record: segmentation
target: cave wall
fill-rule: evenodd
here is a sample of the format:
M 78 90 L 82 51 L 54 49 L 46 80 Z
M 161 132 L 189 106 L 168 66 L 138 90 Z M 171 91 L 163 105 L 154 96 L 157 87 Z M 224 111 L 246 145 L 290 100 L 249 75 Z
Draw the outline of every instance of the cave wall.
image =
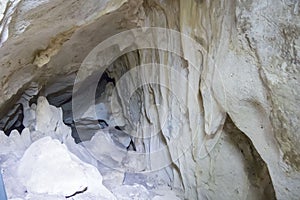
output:
M 126 48 L 130 50 L 136 43 L 129 42 L 117 50 L 125 53 L 108 68 L 108 76 L 118 81 L 125 73 L 136 66 L 154 63 L 170 66 L 180 73 L 189 84 L 176 80 L 176 76 L 162 67 L 154 71 L 143 71 L 151 79 L 157 78 L 158 82 L 166 84 L 167 88 L 151 84 L 141 86 L 130 104 L 132 112 L 126 112 L 127 100 L 131 98 L 126 93 L 131 90 L 131 81 L 116 92 L 120 98 L 115 104 L 112 117 L 115 121 L 106 120 L 114 126 L 125 126 L 125 130 L 136 129 L 136 120 L 145 127 L 153 127 L 159 133 L 149 139 L 136 139 L 135 143 L 139 151 L 148 152 L 166 146 L 165 157 L 176 161 L 164 170 L 174 187 L 183 188 L 187 199 L 221 199 L 255 199 L 267 197 L 274 198 L 273 187 L 277 199 L 300 199 L 299 119 L 299 94 L 300 30 L 299 1 L 237 1 L 233 0 L 215 1 L 196 0 L 160 1 L 153 0 L 123 1 L 72 1 L 39 1 L 22 0 L 11 3 L 4 1 L 1 5 L 2 19 L 1 24 L 0 75 L 1 79 L 0 100 L 1 119 L 15 104 L 19 106 L 20 98 L 33 81 L 41 88 L 46 88 L 43 94 L 51 94 L 47 86 L 56 81 L 58 76 L 69 76 L 73 81 L 72 74 L 77 72 L 82 62 L 98 44 L 113 35 L 137 27 L 160 27 L 173 29 L 185 34 L 201 45 L 201 50 L 197 51 L 187 45 L 184 38 L 170 41 L 170 46 L 178 48 L 182 53 L 181 57 L 173 53 L 162 50 L 137 50 L 125 54 Z M 242 154 L 240 145 L 243 141 L 258 152 L 252 155 L 254 161 L 249 161 L 249 155 Z M 143 169 L 155 168 L 156 158 L 149 155 Z M 174 146 L 167 145 L 181 133 L 187 136 Z M 161 118 L 164 114 L 162 107 L 167 108 L 169 118 L 166 123 L 162 123 Z M 180 108 L 176 99 L 169 90 L 180 96 L 184 107 Z M 147 130 L 139 129 L 137 134 L 147 134 Z M 140 80 L 144 77 L 132 77 L 132 82 Z M 255 175 L 251 175 L 248 168 L 255 170 Z M 97 68 L 92 68 L 87 73 L 92 74 Z M 256 187 L 266 188 L 267 194 Z M 238 142 L 235 135 L 243 135 Z M 266 175 L 261 179 L 252 177 Z

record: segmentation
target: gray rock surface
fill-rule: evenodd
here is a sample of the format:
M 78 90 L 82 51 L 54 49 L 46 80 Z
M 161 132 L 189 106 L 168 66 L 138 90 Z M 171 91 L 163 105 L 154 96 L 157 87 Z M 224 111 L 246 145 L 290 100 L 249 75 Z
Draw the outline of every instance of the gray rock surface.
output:
M 74 109 L 81 113 L 83 130 L 89 130 L 86 140 L 91 139 L 98 130 L 97 119 L 104 119 L 110 127 L 119 126 L 132 138 L 137 153 L 143 153 L 141 157 L 128 156 L 125 150 L 123 155 L 112 152 L 120 167 L 124 166 L 137 171 L 160 168 L 165 181 L 170 183 L 170 187 L 183 191 L 186 199 L 273 199 L 300 199 L 300 76 L 299 72 L 300 58 L 300 4 L 298 0 L 249 1 L 227 0 L 214 1 L 192 0 L 88 0 L 84 1 L 66 0 L 33 1 L 29 0 L 5 0 L 0 2 L 0 127 L 11 136 L 0 135 L 0 153 L 8 164 L 18 160 L 31 142 L 47 135 L 66 143 L 70 140 L 71 129 L 64 124 L 72 125 Z M 139 38 L 129 37 L 114 41 L 117 45 L 105 52 L 105 57 L 95 57 L 96 64 L 87 69 L 83 75 L 92 75 L 97 70 L 107 67 L 106 74 L 114 82 L 105 81 L 101 83 L 100 95 L 96 103 L 99 118 L 90 118 L 90 104 L 85 102 L 86 96 L 74 92 L 83 104 L 70 105 L 70 87 L 80 66 L 95 47 L 107 38 L 121 32 L 136 27 L 160 27 L 173 29 L 185 34 L 200 44 L 201 50 L 188 45 L 184 36 L 169 41 L 163 34 Z M 128 74 L 128 81 L 122 82 L 122 77 L 137 66 L 156 62 L 173 68 L 182 78 L 160 66 L 157 70 L 143 69 L 137 73 Z M 154 42 L 163 45 L 168 41 L 166 50 L 141 49 L 130 51 L 141 43 L 150 45 Z M 48 105 L 46 98 L 40 97 L 36 106 L 31 97 L 39 94 L 47 96 L 50 102 L 63 109 Z M 97 162 L 85 155 L 84 147 L 72 148 L 90 163 Z M 159 84 L 147 84 L 135 89 L 135 84 L 145 80 L 156 80 Z M 108 66 L 104 66 L 116 52 L 125 53 Z M 128 145 L 129 137 L 114 137 L 123 146 Z M 116 87 L 117 98 L 113 99 L 112 89 Z M 25 128 L 21 134 L 11 130 Z M 22 194 L 21 189 L 7 193 Z M 172 164 L 166 166 L 162 164 L 171 160 Z M 15 156 L 6 158 L 8 151 Z M 175 51 L 181 52 L 181 56 L 175 55 Z M 87 143 L 96 142 L 96 137 Z M 96 84 L 90 76 L 91 84 Z M 5 174 L 3 179 L 10 180 Z M 91 87 L 87 84 L 86 92 Z M 27 93 L 30 97 L 24 100 Z

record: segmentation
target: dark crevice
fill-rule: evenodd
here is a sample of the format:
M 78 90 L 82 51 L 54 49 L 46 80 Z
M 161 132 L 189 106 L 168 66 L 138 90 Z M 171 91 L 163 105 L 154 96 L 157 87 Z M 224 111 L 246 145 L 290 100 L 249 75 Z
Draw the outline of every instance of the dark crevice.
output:
M 96 99 L 100 97 L 101 95 L 105 90 L 105 86 L 109 83 L 111 83 L 109 82 L 113 83 L 114 86 L 115 84 L 115 79 L 110 77 L 107 72 L 104 72 L 101 77 L 98 83 L 98 85 L 96 91 L 95 97 Z
M 7 114 L 7 117 L 3 118 L 0 122 L 0 129 L 4 131 L 7 136 L 9 136 L 12 130 L 18 130 L 20 133 L 25 128 L 23 124 L 22 123 L 24 118 L 23 109 L 23 105 L 21 104 L 16 104 L 12 110 Z
M 115 126 L 114 128 L 118 130 L 123 131 L 124 129 L 123 127 L 123 129 L 119 126 Z
M 37 104 L 37 100 L 39 96 L 39 94 L 32 96 L 30 100 L 29 101 L 29 106 L 32 106 L 33 104 Z
M 266 164 L 263 160 L 260 155 L 255 148 L 251 141 L 243 132 L 238 129 L 232 121 L 230 117 L 228 116 L 225 122 L 224 127 L 224 131 L 229 137 L 232 142 L 236 147 L 240 149 L 240 151 L 243 155 L 245 164 L 245 170 L 248 174 L 248 178 L 251 184 L 249 188 L 249 192 L 256 195 L 256 199 L 260 199 L 262 200 L 267 199 L 269 200 L 276 199 L 275 193 L 272 181 Z
M 76 196 L 76 195 L 84 193 L 86 190 L 87 192 L 88 187 L 85 187 L 83 190 L 75 192 L 74 194 L 67 196 L 64 197 L 66 198 L 70 198 Z
M 129 146 L 127 147 L 127 151 L 136 151 L 136 147 L 133 141 L 131 139 Z
M 104 128 L 105 128 L 109 126 L 107 122 L 106 121 L 102 119 L 98 119 L 98 121 L 101 127 Z

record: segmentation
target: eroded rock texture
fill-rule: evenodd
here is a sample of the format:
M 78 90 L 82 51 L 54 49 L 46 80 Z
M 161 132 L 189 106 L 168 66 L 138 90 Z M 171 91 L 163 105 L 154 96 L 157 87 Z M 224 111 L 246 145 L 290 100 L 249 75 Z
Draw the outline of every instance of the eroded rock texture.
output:
M 66 0 L 45 0 L 41 1 L 25 0 L 5 0 L 0 3 L 1 34 L 0 63 L 0 128 L 11 137 L 18 134 L 17 129 L 25 139 L 29 133 L 34 140 L 48 136 L 66 141 L 66 132 L 72 131 L 73 138 L 98 152 L 91 143 L 97 139 L 99 126 L 123 151 L 124 155 L 116 153 L 109 158 L 110 164 L 130 171 L 139 172 L 155 169 L 162 182 L 169 187 L 183 191 L 185 199 L 300 199 L 300 112 L 300 76 L 299 72 L 300 58 L 300 3 L 296 0 L 251 1 L 237 0 L 205 1 L 201 0 L 88 0 L 84 1 Z M 106 50 L 103 57 L 92 51 L 102 41 L 126 30 L 140 27 L 139 32 L 129 31 L 128 37 L 113 41 L 116 45 Z M 91 117 L 93 110 L 79 91 L 88 91 L 91 85 L 98 83 L 95 95 L 96 116 Z M 87 58 L 93 59 L 94 63 L 81 73 L 85 88 L 73 88 L 77 73 L 82 63 L 86 63 Z M 159 35 L 152 34 L 150 27 L 158 27 L 172 29 L 186 35 L 173 38 L 163 32 Z M 157 63 L 155 70 L 140 69 L 139 73 L 128 74 L 129 80 L 122 82 L 122 77 L 138 66 L 144 66 L 153 63 Z M 18 159 L 29 144 L 21 146 L 15 145 Z M 127 151 L 146 153 L 139 157 L 129 157 Z M 108 182 L 107 187 L 113 191 L 123 191 L 130 186 L 112 188 Z M 134 88 L 135 84 L 147 80 L 157 81 Z M 131 186 L 131 190 L 143 190 L 150 186 Z M 142 43 L 154 48 L 150 49 L 135 48 Z M 83 103 L 74 105 L 74 93 Z M 103 75 L 98 79 L 92 76 L 103 69 Z M 77 155 L 86 162 L 97 165 L 86 157 Z M 191 37 L 196 45 L 190 45 L 185 36 Z M 149 37 L 140 37 L 137 33 L 145 31 Z M 175 70 L 180 76 L 163 67 L 168 66 Z M 117 183 L 125 177 L 115 174 Z M 162 167 L 159 159 L 171 164 Z M 159 155 L 151 152 L 164 148 Z M 57 110 L 50 106 L 47 102 L 61 108 Z M 81 117 L 73 116 L 74 108 Z M 167 48 L 157 49 L 154 43 Z M 161 198 L 145 193 L 147 197 Z M 3 155 L 8 152 L 1 146 Z M 116 52 L 121 56 L 113 59 Z M 81 131 L 85 132 L 84 137 L 80 136 Z M 46 96 L 48 100 L 44 99 L 38 96 Z M 118 98 L 113 99 L 115 92 Z M 63 112 L 63 123 L 60 118 Z M 135 133 L 129 136 L 124 133 Z

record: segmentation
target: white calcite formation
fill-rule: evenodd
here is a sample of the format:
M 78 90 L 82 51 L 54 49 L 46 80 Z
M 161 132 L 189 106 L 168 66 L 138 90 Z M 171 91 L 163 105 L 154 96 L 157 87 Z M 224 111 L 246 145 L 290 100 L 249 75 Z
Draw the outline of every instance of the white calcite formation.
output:
M 83 145 L 79 144 L 75 144 L 74 140 L 71 136 L 71 129 L 66 126 L 57 126 L 54 131 L 48 124 L 62 124 L 62 114 L 60 109 L 50 105 L 45 97 L 39 97 L 35 115 L 36 119 L 34 130 L 24 129 L 21 135 L 18 131 L 13 130 L 8 137 L 2 132 L 0 132 L 1 141 L 0 160 L 5 185 L 8 199 L 63 199 L 70 198 L 78 200 L 93 199 L 113 200 L 114 199 L 127 199 L 133 197 L 139 199 L 151 199 L 157 197 L 168 197 L 170 194 L 174 196 L 179 195 L 165 185 L 158 190 L 153 187 L 147 189 L 141 184 L 154 186 L 155 181 L 149 180 L 147 176 L 143 176 L 143 180 L 138 183 L 134 183 L 134 179 L 126 178 L 124 172 L 115 170 L 121 167 L 121 163 L 119 164 L 114 163 L 108 168 L 110 161 L 114 159 L 114 152 L 109 153 L 109 148 L 103 146 L 103 141 L 97 143 L 97 138 L 100 134 L 108 136 L 105 132 L 100 132 L 94 136 L 95 138 Z M 88 146 L 95 147 L 101 147 L 100 150 L 106 148 L 108 152 L 98 150 L 98 154 L 105 156 L 105 165 L 98 163 L 90 153 L 93 149 Z M 38 112 L 39 109 L 47 110 L 49 112 Z M 47 132 L 35 131 L 39 129 L 47 130 Z M 65 137 L 59 137 L 59 133 Z M 38 121 L 43 122 L 39 125 Z M 127 155 L 123 155 L 125 159 Z
M 22 184 L 27 188 L 27 192 L 41 194 L 58 195 L 65 197 L 71 196 L 76 193 L 90 193 L 99 199 L 116 199 L 113 194 L 108 191 L 102 184 L 102 176 L 96 168 L 83 162 L 73 154 L 69 152 L 66 146 L 59 141 L 48 136 L 38 140 L 31 145 L 25 152 L 20 162 L 18 169 L 18 175 L 20 178 Z
M 131 198 L 177 199 L 300 199 L 300 69 L 300 3 L 296 0 L 251 1 L 225 0 L 216 1 L 192 0 L 45 0 L 41 1 L 25 0 L 5 0 L 0 2 L 0 127 L 9 137 L 0 132 L 0 162 L 9 198 L 50 199 L 60 198 L 88 187 L 87 191 L 76 195 L 78 199 L 89 193 L 88 175 L 97 174 L 100 180 L 91 187 L 102 187 L 101 174 L 107 187 L 116 198 Z M 81 182 L 76 182 L 69 188 L 55 188 L 49 177 L 49 188 L 34 184 L 39 176 L 33 172 L 40 167 L 47 169 L 52 173 L 64 173 L 42 162 L 29 152 L 38 146 L 44 148 L 42 143 L 54 148 L 44 158 L 63 151 L 64 157 L 57 157 L 63 164 L 73 163 L 80 177 L 87 177 Z M 115 45 L 102 52 L 94 51 L 99 43 L 126 30 L 130 30 L 126 37 L 116 37 L 105 45 Z M 164 32 L 152 34 L 150 26 L 177 30 L 186 36 L 171 37 Z M 140 179 L 135 177 L 137 184 L 132 181 L 126 186 L 122 183 L 132 179 L 123 170 L 133 173 L 156 170 Z M 95 97 L 96 113 L 86 94 L 99 81 Z M 21 175 L 21 179 L 15 176 L 21 159 L 21 165 L 34 173 Z M 109 140 L 102 152 L 96 147 L 104 138 Z M 157 68 L 152 71 L 147 68 L 141 68 L 135 73 L 136 66 L 144 66 L 150 63 Z M 105 71 L 100 81 L 93 76 L 99 69 Z M 87 84 L 73 90 L 73 83 L 79 80 Z M 26 161 L 34 159 L 36 166 L 27 166 Z M 136 84 L 146 81 L 153 82 L 135 88 Z M 166 194 L 170 188 L 178 193 Z M 48 193 L 44 198 L 40 196 L 39 192 Z M 119 171 L 106 167 L 105 162 Z M 74 144 L 73 137 L 78 142 L 82 140 L 81 144 Z M 130 29 L 144 27 L 136 32 Z M 188 42 L 187 36 L 193 40 L 192 44 Z M 87 66 L 81 73 L 80 66 Z M 76 97 L 80 104 L 73 104 Z M 117 145 L 123 151 L 115 151 Z
M 95 198 L 102 199 L 115 199 L 115 197 L 102 183 L 102 177 L 97 168 L 80 160 L 77 156 L 70 152 L 68 148 L 64 142 L 68 144 L 70 149 L 74 151 L 78 149 L 76 145 L 72 139 L 63 142 L 61 138 L 56 135 L 54 131 L 49 129 L 50 122 L 57 125 L 62 124 L 62 119 L 61 110 L 49 105 L 45 98 L 40 97 L 38 101 L 37 110 L 35 114 L 36 118 L 36 123 L 35 130 L 31 132 L 29 129 L 24 129 L 21 135 L 16 130 L 12 131 L 9 137 L 5 136 L 3 132 L 1 134 L 1 147 L 0 151 L 1 159 L 1 166 L 4 173 L 4 179 L 7 191 L 8 198 L 11 199 L 18 197 L 33 199 L 65 199 L 65 197 L 76 195 L 75 199 L 91 199 Z M 71 128 L 58 126 L 54 129 L 65 136 L 70 138 Z M 38 112 L 43 109 L 49 112 Z M 36 131 L 42 129 L 48 132 Z M 39 138 L 36 137 L 39 132 Z

